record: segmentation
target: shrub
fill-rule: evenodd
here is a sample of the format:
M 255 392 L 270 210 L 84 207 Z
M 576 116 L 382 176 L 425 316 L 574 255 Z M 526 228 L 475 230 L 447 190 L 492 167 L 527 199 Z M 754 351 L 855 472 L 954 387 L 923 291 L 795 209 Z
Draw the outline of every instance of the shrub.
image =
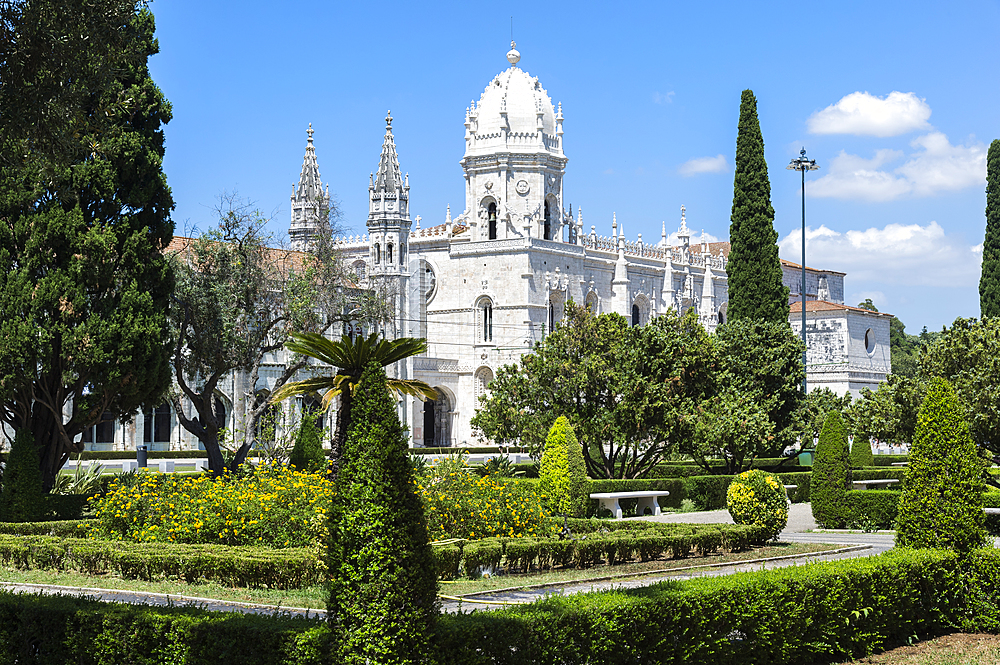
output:
M 843 512 L 844 496 L 848 488 L 849 478 L 848 458 L 849 454 L 846 429 L 839 411 L 830 411 L 820 433 L 814 460 L 810 488 L 810 498 L 813 517 L 819 526 L 825 528 L 842 528 L 846 525 Z
M 150 581 L 161 579 L 182 579 L 190 583 L 206 580 L 233 587 L 263 587 L 279 589 L 295 589 L 320 583 L 324 578 L 325 570 L 313 549 L 301 548 L 275 550 L 270 548 L 156 543 L 127 543 L 73 537 L 12 535 L 0 535 L 0 563 L 21 569 L 75 570 L 89 575 L 102 575 L 113 573 L 123 578 Z
M 465 574 L 471 578 L 476 578 L 486 571 L 499 568 L 503 555 L 503 546 L 497 538 L 489 538 L 478 541 L 468 542 L 463 545 L 463 564 Z
M 0 522 L 32 522 L 41 519 L 44 513 L 44 496 L 39 456 L 31 430 L 24 428 L 17 430 L 3 475 L 3 488 L 0 494 Z
M 468 471 L 455 470 L 440 472 L 435 468 L 431 474 L 417 480 L 417 489 L 422 499 L 430 537 L 437 540 L 453 537 L 472 539 L 495 536 L 518 537 L 540 534 L 545 516 L 537 483 L 503 479 L 492 476 L 480 477 Z
M 870 467 L 874 465 L 874 457 L 871 447 L 870 438 L 868 434 L 856 434 L 851 447 L 849 461 L 851 469 L 859 469 L 865 467 Z
M 351 424 L 347 432 L 335 485 L 329 528 L 328 566 L 330 574 L 327 618 L 338 641 L 336 662 L 357 664 L 368 663 L 418 664 L 429 660 L 431 635 L 438 611 L 437 590 L 437 568 L 428 536 L 427 523 L 408 456 L 407 438 L 396 414 L 396 406 L 381 365 L 373 361 L 366 366 L 354 393 Z
M 93 520 L 62 520 L 58 521 L 11 523 L 0 523 L 0 534 L 23 535 L 46 535 L 64 537 L 86 537 Z
M 580 518 L 586 513 L 588 497 L 586 468 L 581 447 L 576 438 L 571 425 L 565 416 L 560 416 L 553 425 L 546 440 L 539 471 L 540 488 L 551 512 Z
M 960 552 L 967 552 L 985 543 L 987 538 L 984 526 L 983 500 L 985 463 L 974 444 L 954 389 L 945 379 L 937 378 L 932 380 L 920 409 L 902 495 L 900 499 L 896 543 L 904 547 L 953 549 Z
M 326 465 L 326 457 L 321 442 L 321 433 L 317 427 L 318 415 L 304 410 L 297 431 L 293 448 L 289 456 L 289 464 L 302 471 L 314 472 L 324 470 Z
M 764 526 L 769 539 L 776 539 L 787 523 L 788 515 L 788 503 L 784 488 L 775 476 L 759 470 L 754 470 L 741 473 L 735 476 L 727 491 L 727 509 L 736 524 Z
M 299 547 L 319 542 L 325 532 L 325 516 L 329 508 L 333 489 L 332 483 L 321 475 L 301 472 L 282 465 L 261 465 L 240 476 L 228 475 L 216 480 L 207 475 L 187 477 L 170 474 L 141 473 L 116 479 L 107 493 L 92 500 L 96 521 L 92 531 L 93 538 L 142 542 L 208 543 L 235 545 L 261 545 L 275 547 Z
M 709 476 L 694 476 L 686 479 L 686 494 L 694 503 L 698 510 L 712 510 L 726 507 L 726 493 L 733 476 Z
M 846 523 L 849 528 L 867 531 L 894 529 L 897 518 L 900 490 L 852 490 L 845 493 L 844 515 Z

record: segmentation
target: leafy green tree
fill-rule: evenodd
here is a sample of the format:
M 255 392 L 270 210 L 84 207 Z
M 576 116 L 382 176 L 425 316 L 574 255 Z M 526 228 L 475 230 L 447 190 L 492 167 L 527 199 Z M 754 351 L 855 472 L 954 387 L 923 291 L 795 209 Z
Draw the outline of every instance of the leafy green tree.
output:
M 869 435 L 865 433 L 856 433 L 850 451 L 849 464 L 852 469 L 860 469 L 866 467 L 874 466 L 874 458 Z
M 693 435 L 698 405 L 712 393 L 711 369 L 714 362 L 712 341 L 692 311 L 680 317 L 670 312 L 641 327 L 632 327 L 618 314 L 593 315 L 585 308 L 568 302 L 564 320 L 531 353 L 523 355 L 517 364 L 501 368 L 471 422 L 487 439 L 498 442 L 517 441 L 539 453 L 549 429 L 560 414 L 568 418 L 582 446 L 588 474 L 594 478 L 634 478 L 644 476 L 666 453 L 676 452 L 680 443 Z
M 787 325 L 789 312 L 788 289 L 782 282 L 783 275 L 777 245 L 778 233 L 773 229 L 774 212 L 770 199 L 770 187 L 764 151 L 764 145 L 757 113 L 757 100 L 750 89 L 742 92 L 735 162 L 734 194 L 731 218 L 730 237 L 731 249 L 727 266 L 729 297 L 728 314 L 730 320 L 746 319 Z
M 346 439 L 352 423 L 354 393 L 361 380 L 365 368 L 372 362 L 383 368 L 427 350 L 426 339 L 402 338 L 393 340 L 379 339 L 376 332 L 365 338 L 358 336 L 353 339 L 345 336 L 336 342 L 316 333 L 298 332 L 290 335 L 291 339 L 285 345 L 288 350 L 319 362 L 319 366 L 311 365 L 314 377 L 287 383 L 272 393 L 270 400 L 273 404 L 297 395 L 323 394 L 322 407 L 326 411 L 336 398 L 340 399 L 331 453 L 334 475 L 338 470 Z M 385 383 L 392 393 L 430 399 L 436 399 L 437 392 L 422 380 L 389 378 Z M 336 373 L 325 372 L 323 366 L 336 368 Z
M 0 494 L 0 522 L 28 522 L 39 521 L 44 513 L 42 475 L 40 469 L 38 451 L 34 443 L 31 431 L 27 429 L 22 429 L 16 432 L 7 460 L 3 476 L 3 488 Z
M 330 517 L 328 620 L 338 644 L 337 662 L 361 665 L 367 663 L 419 665 L 428 661 L 431 650 L 431 637 L 437 613 L 437 574 L 421 501 L 415 492 L 414 473 L 407 456 L 407 437 L 397 417 L 395 401 L 387 387 L 386 375 L 380 362 L 368 361 L 355 386 L 355 399 L 340 470 L 335 480 L 335 492 Z
M 539 474 L 541 491 L 547 498 L 550 512 L 571 517 L 585 517 L 589 497 L 586 470 L 581 447 L 566 416 L 560 416 L 553 425 L 547 438 L 541 460 Z
M 774 425 L 758 395 L 748 392 L 742 392 L 732 387 L 727 387 L 720 393 L 705 401 L 693 437 L 681 447 L 710 474 L 734 475 L 751 467 L 755 458 L 765 456 L 774 449 Z M 721 459 L 722 465 L 716 463 Z
M 897 546 L 919 548 L 942 548 L 965 552 L 984 545 L 988 541 L 983 508 L 983 475 L 986 465 L 973 442 L 957 396 L 949 383 L 945 379 L 937 378 L 932 380 L 919 413 L 917 429 L 910 455 L 899 505 L 896 540 Z
M 289 463 L 300 470 L 312 472 L 322 470 L 326 462 L 326 457 L 321 443 L 320 432 L 317 426 L 318 415 L 307 410 L 302 413 L 292 450 L 289 456 Z
M 885 441 L 912 442 L 917 420 L 917 413 L 926 391 L 926 386 L 923 381 L 894 374 L 890 374 L 875 392 L 865 387 L 861 391 L 861 398 L 852 402 L 846 413 L 852 430 Z
M 909 378 L 916 378 L 918 371 L 919 357 L 926 344 L 920 336 L 905 334 L 905 324 L 896 317 L 892 317 L 890 321 L 890 355 L 893 374 Z M 879 311 L 870 298 L 858 304 L 858 307 L 872 311 Z
M 821 528 L 841 528 L 845 526 L 844 506 L 846 493 L 850 484 L 849 452 L 847 430 L 840 414 L 831 410 L 820 434 L 813 464 L 810 485 L 810 500 L 813 517 Z
M 334 206 L 306 254 L 283 248 L 264 230 L 268 220 L 235 194 L 223 194 L 217 207 L 218 225 L 194 239 L 184 239 L 171 255 L 178 278 L 171 321 L 174 336 L 173 369 L 178 391 L 171 396 L 180 424 L 203 442 L 212 472 L 220 473 L 227 465 L 221 450 L 220 434 L 225 428 L 234 453 L 227 466 L 234 471 L 269 427 L 266 415 L 275 408 L 265 399 L 253 397 L 263 364 L 272 361 L 294 330 L 323 333 L 351 319 L 370 320 L 385 316 L 387 299 L 375 288 L 366 290 L 335 288 L 354 279 L 333 243 L 330 229 L 336 222 L 338 211 Z M 227 428 L 227 412 L 217 393 L 219 382 L 234 375 L 244 400 L 234 406 L 233 424 Z M 280 388 L 308 366 L 305 358 L 286 353 L 273 385 Z M 185 401 L 194 408 L 191 414 L 184 408 Z
M 936 342 L 929 346 L 921 359 L 921 376 L 926 381 L 938 377 L 948 379 L 956 392 L 974 442 L 1000 457 L 1000 317 L 981 320 L 957 318 L 951 328 L 942 332 Z
M 996 139 L 991 142 L 987 156 L 986 227 L 983 251 L 980 286 L 981 314 L 983 319 L 1000 316 L 1000 139 Z
M 818 436 L 830 411 L 836 411 L 844 414 L 851 404 L 852 398 L 849 392 L 842 396 L 839 396 L 828 388 L 816 389 L 811 391 L 801 402 L 798 410 L 795 415 L 795 421 L 794 428 L 799 432 L 800 442 L 803 449 L 813 448 L 813 439 Z
M 153 17 L 142 2 L 32 0 L 0 4 L 0 164 L 0 363 L 0 417 L 13 431 L 29 430 L 38 448 L 44 489 L 53 487 L 58 469 L 84 445 L 76 440 L 82 432 L 107 417 L 118 418 L 158 404 L 169 385 L 169 348 L 166 318 L 174 279 L 162 252 L 173 236 L 172 199 L 162 169 L 164 124 L 171 119 L 170 106 L 150 77 L 147 59 L 157 52 Z

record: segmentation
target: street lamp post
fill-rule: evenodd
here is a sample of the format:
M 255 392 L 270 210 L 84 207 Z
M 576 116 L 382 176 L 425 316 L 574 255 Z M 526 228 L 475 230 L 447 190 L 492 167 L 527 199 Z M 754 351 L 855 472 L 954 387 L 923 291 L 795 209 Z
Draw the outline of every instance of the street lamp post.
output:
M 806 347 L 807 343 L 806 328 L 806 236 L 805 213 L 805 171 L 815 170 L 820 168 L 815 161 L 806 158 L 806 151 L 804 147 L 800 150 L 800 157 L 791 161 L 786 169 L 801 171 L 802 213 L 802 240 L 801 263 L 801 333 L 804 346 L 802 359 L 804 372 L 807 368 L 807 356 Z M 803 394 L 807 396 L 807 379 L 804 374 L 802 386 Z

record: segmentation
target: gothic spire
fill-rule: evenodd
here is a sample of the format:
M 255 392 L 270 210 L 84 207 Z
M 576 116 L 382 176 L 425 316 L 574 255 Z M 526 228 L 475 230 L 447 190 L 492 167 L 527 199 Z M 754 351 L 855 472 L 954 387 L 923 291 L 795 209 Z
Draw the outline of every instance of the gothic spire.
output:
M 313 137 L 314 131 L 310 122 L 307 132 L 307 144 L 299 181 L 293 188 L 291 199 L 291 225 L 289 229 L 289 236 L 293 248 L 302 251 L 307 249 L 310 241 L 320 228 L 326 225 L 329 208 L 329 193 L 324 191 L 318 167 Z
M 313 135 L 314 131 L 310 122 L 307 132 L 307 144 L 299 181 L 295 191 L 295 199 L 302 201 L 314 201 L 323 195 L 323 187 L 316 157 L 315 147 L 313 143 Z
M 386 132 L 383 143 L 379 166 L 375 176 L 374 191 L 376 195 L 383 193 L 395 193 L 395 191 L 404 189 L 404 184 L 394 142 L 391 125 L 392 120 L 391 113 L 387 112 L 386 121 Z

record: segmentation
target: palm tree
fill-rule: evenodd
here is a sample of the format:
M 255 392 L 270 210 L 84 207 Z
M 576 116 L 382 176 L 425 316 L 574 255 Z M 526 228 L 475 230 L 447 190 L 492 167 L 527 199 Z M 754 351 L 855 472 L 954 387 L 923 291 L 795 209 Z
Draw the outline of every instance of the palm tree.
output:
M 331 452 L 333 467 L 332 473 L 336 475 L 343 444 L 350 425 L 354 393 L 366 365 L 374 361 L 385 367 L 405 358 L 422 353 L 427 349 L 426 340 L 421 338 L 377 339 L 377 334 L 373 333 L 365 339 L 360 336 L 354 339 L 344 336 L 337 342 L 315 333 L 293 333 L 285 346 L 291 352 L 301 354 L 338 369 L 336 374 L 287 383 L 272 394 L 269 401 L 276 403 L 293 396 L 323 393 L 322 408 L 328 409 L 335 398 L 340 397 L 340 407 L 338 411 Z M 385 385 L 396 395 L 409 395 L 424 399 L 436 399 L 437 391 L 425 382 L 411 379 L 388 378 Z

